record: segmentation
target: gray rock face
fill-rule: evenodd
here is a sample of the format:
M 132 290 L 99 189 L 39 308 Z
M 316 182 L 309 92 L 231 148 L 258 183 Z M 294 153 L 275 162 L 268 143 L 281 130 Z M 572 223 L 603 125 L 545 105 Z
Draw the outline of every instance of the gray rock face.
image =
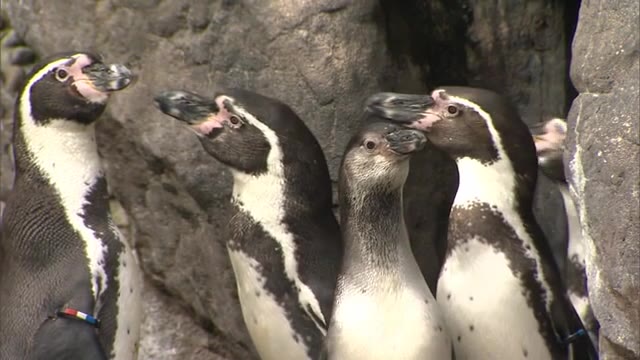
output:
M 573 46 L 573 59 L 571 65 L 571 77 L 580 94 L 574 101 L 568 118 L 569 136 L 571 184 L 579 209 L 588 250 L 586 259 L 589 291 L 594 312 L 600 323 L 600 348 L 603 359 L 638 359 L 640 355 L 640 269 L 639 178 L 640 156 L 639 122 L 640 72 L 640 31 L 638 22 L 640 4 L 634 0 L 613 2 L 597 0 L 582 3 L 578 26 Z
M 235 285 L 225 247 L 231 179 L 225 168 L 206 154 L 192 133 L 155 109 L 151 97 L 160 90 L 177 87 L 211 95 L 217 87 L 239 86 L 284 100 L 302 117 L 323 146 L 334 181 L 346 142 L 362 119 L 362 102 L 368 95 L 380 91 L 422 92 L 439 85 L 470 85 L 490 88 L 510 95 L 529 124 L 548 116 L 563 116 L 567 91 L 564 10 L 558 2 L 541 0 L 527 1 L 527 7 L 471 0 L 467 2 L 431 1 L 398 2 L 389 0 L 219 1 L 116 0 L 97 2 L 79 2 L 70 8 L 64 0 L 27 0 L 2 3 L 20 37 L 40 55 L 71 49 L 96 49 L 111 61 L 124 61 L 140 76 L 136 85 L 114 96 L 98 128 L 99 147 L 106 164 L 110 188 L 127 213 L 133 228 L 128 238 L 135 245 L 148 281 L 141 359 L 219 358 L 230 359 L 256 359 L 240 314 Z M 429 284 L 434 288 L 446 234 L 447 211 L 455 189 L 455 165 L 440 153 L 430 148 L 414 160 L 405 193 L 406 218 L 417 259 Z M 557 220 L 563 209 L 553 186 L 541 185 L 538 213 L 546 230 L 562 248 L 563 222 Z M 11 164 L 3 158 L 2 191 L 10 184 Z M 2 133 L 3 151 L 8 151 L 8 127 Z M 3 91 L 3 105 L 11 103 L 13 95 Z M 5 112 L 4 124 L 10 124 L 10 112 Z
M 138 360 L 167 360 L 178 359 L 201 360 L 223 360 L 231 358 L 221 350 L 226 347 L 216 343 L 214 338 L 202 327 L 194 323 L 191 314 L 176 303 L 173 298 L 161 292 L 154 286 L 147 286 L 143 295 L 145 302 L 145 307 Z

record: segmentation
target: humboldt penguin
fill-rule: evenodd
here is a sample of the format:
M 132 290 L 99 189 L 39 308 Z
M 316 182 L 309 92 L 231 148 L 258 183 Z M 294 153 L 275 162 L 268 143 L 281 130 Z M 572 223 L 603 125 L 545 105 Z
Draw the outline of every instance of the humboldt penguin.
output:
M 562 197 L 568 226 L 568 237 L 567 262 L 565 276 L 569 298 L 589 333 L 596 348 L 598 339 L 599 325 L 592 311 L 588 295 L 585 265 L 585 249 L 578 212 L 571 196 L 565 175 L 563 158 L 565 141 L 567 130 L 567 125 L 565 119 L 553 118 L 530 127 L 536 148 L 539 166 L 545 176 L 554 181 Z
M 434 359 L 445 360 L 451 358 L 452 346 L 442 315 L 411 250 L 403 213 L 403 188 L 409 172 L 409 159 L 411 155 L 423 149 L 427 140 L 420 131 L 408 129 L 388 122 L 373 122 L 366 125 L 352 137 L 345 151 L 339 175 L 340 222 L 345 249 L 343 262 L 337 285 L 332 317 L 326 342 L 325 357 L 331 360 L 390 359 Z
M 141 316 L 141 275 L 133 252 L 114 224 L 110 212 L 105 175 L 96 146 L 95 124 L 105 108 L 111 93 L 125 88 L 132 82 L 132 73 L 124 65 L 103 63 L 99 57 L 85 52 L 55 54 L 36 65 L 20 91 L 16 102 L 13 141 L 16 171 L 13 189 L 8 198 L 2 221 L 2 236 L 0 243 L 0 359 L 136 359 Z
M 567 359 L 572 351 L 575 359 L 597 358 L 594 347 L 569 299 L 548 243 L 533 215 L 532 200 L 537 177 L 537 158 L 531 134 L 513 106 L 502 96 L 488 90 L 465 87 L 442 87 L 427 95 L 384 93 L 375 94 L 367 100 L 367 108 L 375 114 L 408 127 L 424 131 L 429 141 L 449 154 L 456 162 L 459 173 L 459 185 L 450 215 L 448 243 L 445 260 L 438 282 L 436 298 L 443 312 L 454 343 L 456 359 Z
M 183 122 L 196 133 L 205 151 L 229 168 L 233 176 L 232 209 L 227 248 L 235 276 L 242 313 L 251 338 L 262 360 L 288 359 L 295 360 L 315 358 L 321 349 L 330 316 L 335 285 L 342 255 L 342 243 L 338 224 L 332 210 L 332 191 L 328 169 L 322 149 L 311 132 L 291 108 L 279 100 L 241 89 L 216 92 L 210 99 L 188 91 L 167 91 L 156 96 L 155 101 L 161 111 Z

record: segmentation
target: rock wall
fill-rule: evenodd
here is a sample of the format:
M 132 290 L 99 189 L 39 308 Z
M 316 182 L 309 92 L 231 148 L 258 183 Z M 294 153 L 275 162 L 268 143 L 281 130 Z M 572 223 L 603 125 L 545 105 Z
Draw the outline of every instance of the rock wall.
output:
M 578 204 L 588 251 L 586 260 L 589 292 L 594 313 L 600 324 L 600 349 L 603 359 L 640 359 L 640 247 L 639 192 L 640 142 L 639 134 L 640 108 L 640 29 L 639 24 L 640 4 L 634 0 L 613 2 L 602 0 L 583 1 L 573 47 L 573 58 L 571 64 L 571 77 L 580 95 L 574 100 L 568 119 L 569 130 L 568 145 L 570 150 L 566 157 L 572 177 L 572 191 Z
M 165 88 L 182 88 L 210 94 L 219 86 L 241 86 L 285 100 L 305 121 L 323 146 L 334 182 L 344 146 L 361 119 L 363 99 L 377 91 L 423 92 L 438 85 L 468 84 L 493 89 L 508 95 L 517 105 L 528 124 L 565 113 L 571 90 L 567 73 L 567 46 L 573 6 L 552 0 L 489 2 L 476 0 L 399 2 L 388 0 L 257 1 L 209 1 L 113 0 L 97 2 L 79 2 L 70 8 L 64 0 L 17 0 L 1 2 L 18 36 L 41 56 L 67 49 L 95 49 L 111 61 L 125 61 L 140 75 L 136 85 L 114 96 L 98 128 L 99 149 L 105 161 L 116 213 L 140 257 L 147 281 L 141 359 L 250 359 L 256 357 L 241 319 L 232 274 L 224 246 L 231 179 L 225 168 L 206 155 L 192 134 L 153 108 L 152 94 Z M 430 148 L 413 161 L 405 198 L 410 237 L 424 275 L 433 288 L 446 231 L 446 213 L 455 188 L 455 166 L 441 154 Z M 538 193 L 537 212 L 561 259 L 565 229 L 560 196 L 542 177 Z M 4 55 L 18 51 L 3 49 L 3 101 L 1 194 L 11 185 L 11 165 L 8 145 L 12 99 L 7 74 L 19 70 Z

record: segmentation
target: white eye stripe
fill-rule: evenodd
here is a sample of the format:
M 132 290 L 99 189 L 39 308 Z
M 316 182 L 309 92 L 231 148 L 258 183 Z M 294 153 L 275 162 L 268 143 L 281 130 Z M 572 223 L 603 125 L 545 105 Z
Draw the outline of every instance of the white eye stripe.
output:
M 31 88 L 35 83 L 39 81 L 49 73 L 59 67 L 67 64 L 71 60 L 83 55 L 84 54 L 76 54 L 65 58 L 62 58 L 48 64 L 41 69 L 33 75 L 27 84 L 24 89 L 27 90 Z M 25 91 L 24 93 L 29 93 L 29 91 Z
M 39 81 L 49 73 L 59 67 L 66 64 L 71 58 L 65 58 L 53 62 L 47 65 L 33 75 L 25 87 L 25 90 L 30 89 L 35 83 Z M 25 93 L 29 93 L 26 90 Z
M 46 65 L 32 76 L 31 77 L 25 86 L 23 91 L 20 97 L 20 111 L 25 119 L 32 117 L 31 110 L 31 103 L 29 98 L 32 91 L 30 91 L 34 84 L 38 82 L 52 71 L 61 66 L 65 66 L 70 60 L 75 59 L 84 55 L 80 53 L 74 55 L 56 60 Z
M 28 121 L 28 119 L 32 119 L 31 108 L 30 96 L 33 85 L 39 81 L 56 68 L 67 63 L 71 58 L 64 58 L 55 61 L 45 66 L 33 75 L 24 88 L 23 92 L 20 96 L 20 111 L 23 117 L 23 121 Z
M 254 126 L 263 132 L 273 147 L 277 142 L 277 137 L 272 129 L 257 119 L 250 113 L 241 106 L 235 103 L 234 99 L 228 96 L 222 95 L 216 98 L 216 102 L 221 109 L 225 109 L 225 111 L 229 112 L 230 116 L 238 118 L 239 121 L 243 123 L 247 123 Z M 233 113 L 224 107 L 225 100 L 226 101 L 233 105 Z

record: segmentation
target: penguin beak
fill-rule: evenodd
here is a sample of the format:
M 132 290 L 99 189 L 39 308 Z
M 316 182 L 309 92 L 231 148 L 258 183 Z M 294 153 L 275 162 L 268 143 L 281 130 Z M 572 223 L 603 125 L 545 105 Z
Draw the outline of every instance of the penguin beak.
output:
M 170 90 L 171 91 L 165 91 L 154 97 L 155 104 L 162 112 L 178 120 L 185 122 L 190 125 L 197 125 L 206 122 L 211 115 L 219 113 L 219 108 L 214 100 L 210 100 L 191 92 Z
M 416 95 L 387 92 L 373 94 L 366 101 L 366 110 L 371 113 L 378 116 L 394 122 L 408 124 L 415 122 L 424 117 L 424 113 L 432 107 L 435 103 L 434 99 L 429 95 Z
M 82 73 L 86 76 L 96 90 L 106 93 L 121 90 L 127 87 L 135 79 L 132 73 L 126 66 L 119 64 L 104 64 L 100 62 L 96 62 L 87 66 L 82 69 Z
M 427 140 L 425 136 L 421 131 L 408 129 L 401 129 L 392 132 L 386 135 L 385 138 L 389 145 L 390 150 L 400 155 L 407 155 L 422 150 L 425 146 Z

